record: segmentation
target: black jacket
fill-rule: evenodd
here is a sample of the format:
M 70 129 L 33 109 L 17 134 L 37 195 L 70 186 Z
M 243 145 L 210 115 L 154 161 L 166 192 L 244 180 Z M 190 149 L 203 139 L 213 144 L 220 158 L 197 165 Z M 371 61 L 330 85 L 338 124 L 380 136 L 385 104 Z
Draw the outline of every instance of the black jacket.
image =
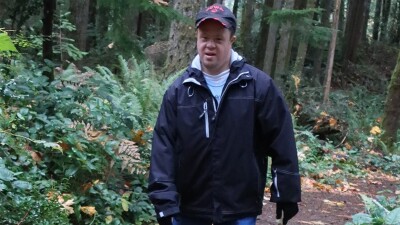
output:
M 157 216 L 162 217 L 179 213 L 189 216 L 208 218 L 216 222 L 222 222 L 246 216 L 255 216 L 261 214 L 267 169 L 267 155 L 272 158 L 272 167 L 273 183 L 271 187 L 271 202 L 300 202 L 300 180 L 297 155 L 291 117 L 283 98 L 270 77 L 263 72 L 241 60 L 231 63 L 230 73 L 222 93 L 219 106 L 212 95 L 200 70 L 189 67 L 184 74 L 173 83 L 165 93 L 153 135 L 149 184 L 149 196 L 156 209 Z

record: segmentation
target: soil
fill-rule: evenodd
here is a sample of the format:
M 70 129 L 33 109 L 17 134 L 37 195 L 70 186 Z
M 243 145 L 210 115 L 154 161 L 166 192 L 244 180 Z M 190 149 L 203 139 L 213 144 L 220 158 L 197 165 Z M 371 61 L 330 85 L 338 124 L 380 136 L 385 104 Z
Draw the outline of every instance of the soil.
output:
M 360 195 L 361 193 L 373 198 L 378 195 L 394 196 L 399 194 L 400 186 L 400 178 L 384 174 L 380 172 L 375 172 L 369 171 L 367 176 L 362 178 L 351 178 L 346 181 L 338 181 L 336 187 L 321 184 L 314 180 L 306 178 L 302 178 L 302 202 L 299 203 L 299 213 L 293 219 L 289 221 L 288 225 L 293 225 L 297 224 L 302 225 L 325 225 L 330 224 L 341 225 L 352 220 L 352 215 L 363 212 L 364 205 Z M 275 218 L 275 204 L 269 202 L 269 194 L 267 189 L 265 197 L 265 205 L 263 210 L 263 214 L 258 217 L 257 225 L 278 224 Z

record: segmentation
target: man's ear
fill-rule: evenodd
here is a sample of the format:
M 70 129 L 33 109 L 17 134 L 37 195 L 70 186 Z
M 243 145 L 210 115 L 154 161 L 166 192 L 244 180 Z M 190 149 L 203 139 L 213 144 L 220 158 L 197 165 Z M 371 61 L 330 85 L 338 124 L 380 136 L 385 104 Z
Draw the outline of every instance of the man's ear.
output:
M 231 44 L 233 44 L 236 40 L 236 36 L 234 35 L 232 35 L 231 38 L 230 42 L 231 40 Z

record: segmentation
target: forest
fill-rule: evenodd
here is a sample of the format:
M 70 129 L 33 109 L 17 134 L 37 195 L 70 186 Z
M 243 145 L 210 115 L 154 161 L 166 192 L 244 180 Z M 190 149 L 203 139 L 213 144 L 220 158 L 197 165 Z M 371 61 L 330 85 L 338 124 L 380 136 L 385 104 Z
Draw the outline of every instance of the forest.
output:
M 303 193 L 300 211 L 291 224 L 400 224 L 400 48 L 400 0 L 136 0 L 0 0 L 0 224 L 30 224 L 34 225 L 57 224 L 124 224 L 147 225 L 157 224 L 154 210 L 147 196 L 147 183 L 150 160 L 152 133 L 165 89 L 185 70 L 196 53 L 196 42 L 194 18 L 200 9 L 214 3 L 222 3 L 232 10 L 238 21 L 237 40 L 232 47 L 246 58 L 247 62 L 269 74 L 284 94 L 292 114 L 295 131 Z M 265 209 L 256 224 L 276 224 L 273 205 L 269 201 L 269 189 L 265 188 Z

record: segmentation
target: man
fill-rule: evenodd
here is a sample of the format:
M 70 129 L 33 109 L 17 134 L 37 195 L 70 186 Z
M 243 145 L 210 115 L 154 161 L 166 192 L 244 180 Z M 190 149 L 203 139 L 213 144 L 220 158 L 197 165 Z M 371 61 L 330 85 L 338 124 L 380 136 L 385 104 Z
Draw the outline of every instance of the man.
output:
M 284 224 L 298 212 L 298 203 L 300 199 L 300 180 L 297 155 L 291 118 L 283 97 L 269 76 L 247 63 L 239 54 L 232 50 L 232 45 L 235 40 L 236 18 L 229 9 L 220 4 L 214 4 L 199 12 L 196 19 L 198 54 L 183 75 L 174 82 L 165 93 L 154 131 L 149 182 L 149 196 L 155 208 L 159 225 L 254 225 L 257 215 L 261 214 L 268 162 L 267 155 L 272 158 L 271 168 L 273 180 L 271 187 L 271 201 L 277 204 L 277 219 L 283 219 Z

